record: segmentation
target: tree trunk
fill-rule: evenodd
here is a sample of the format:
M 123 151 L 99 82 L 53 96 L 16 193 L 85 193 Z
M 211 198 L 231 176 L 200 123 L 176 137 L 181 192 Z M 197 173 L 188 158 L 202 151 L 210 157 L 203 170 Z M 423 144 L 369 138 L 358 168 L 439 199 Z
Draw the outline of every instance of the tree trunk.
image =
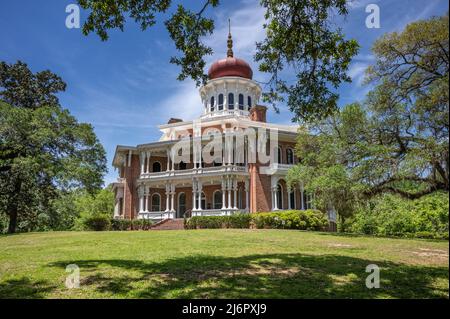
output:
M 17 224 L 18 206 L 16 202 L 15 204 L 13 204 L 9 212 L 9 220 L 8 233 L 10 234 L 15 233 L 16 228 Z
M 10 234 L 15 233 L 17 224 L 18 211 L 19 205 L 19 201 L 21 189 L 22 182 L 19 178 L 15 183 L 15 187 L 14 192 L 12 197 L 10 197 L 10 201 L 8 204 L 7 214 L 9 215 L 9 219 L 8 232 Z

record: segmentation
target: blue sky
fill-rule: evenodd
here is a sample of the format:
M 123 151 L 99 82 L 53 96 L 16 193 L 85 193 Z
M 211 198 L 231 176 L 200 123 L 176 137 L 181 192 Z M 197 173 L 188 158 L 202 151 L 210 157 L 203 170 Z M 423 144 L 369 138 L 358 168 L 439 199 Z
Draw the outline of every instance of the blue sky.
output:
M 135 145 L 158 140 L 160 136 L 157 125 L 165 123 L 171 116 L 188 120 L 200 115 L 202 108 L 198 91 L 193 82 L 188 80 L 180 82 L 175 79 L 179 71 L 177 67 L 169 63 L 170 56 L 175 55 L 176 51 L 162 23 L 166 16 L 161 16 L 157 24 L 143 33 L 134 22 L 127 23 L 124 32 L 112 31 L 108 42 L 103 42 L 94 34 L 83 36 L 80 29 L 69 29 L 65 28 L 66 6 L 75 0 L 56 0 L 36 1 L 17 0 L 0 2 L 0 60 L 12 63 L 22 59 L 35 72 L 48 69 L 61 76 L 68 85 L 66 92 L 59 95 L 61 104 L 81 121 L 93 124 L 97 135 L 107 151 L 109 172 L 105 177 L 106 184 L 115 180 L 117 176 L 111 165 L 116 144 Z M 362 85 L 364 70 L 373 60 L 370 50 L 372 43 L 384 33 L 401 30 L 410 22 L 436 15 L 444 15 L 448 10 L 448 0 L 380 0 L 352 0 L 350 13 L 345 21 L 337 22 L 348 38 L 355 38 L 361 45 L 360 52 L 353 62 L 349 71 L 354 83 L 340 87 L 340 105 L 363 99 L 369 88 Z M 227 19 L 231 17 L 235 56 L 246 59 L 253 67 L 254 79 L 262 81 L 267 77 L 259 72 L 252 59 L 255 49 L 255 42 L 263 39 L 264 33 L 262 28 L 264 11 L 255 0 L 223 1 L 219 7 L 210 12 L 217 23 L 214 35 L 205 40 L 214 50 L 214 55 L 207 58 L 208 64 L 226 55 Z M 366 5 L 370 3 L 375 3 L 380 7 L 381 29 L 369 29 L 365 28 Z M 269 109 L 268 121 L 278 123 L 290 124 L 291 114 L 281 105 L 281 111 L 278 115 Z M 184 1 L 190 7 L 200 9 L 201 1 Z M 87 18 L 87 13 L 81 11 L 81 22 Z

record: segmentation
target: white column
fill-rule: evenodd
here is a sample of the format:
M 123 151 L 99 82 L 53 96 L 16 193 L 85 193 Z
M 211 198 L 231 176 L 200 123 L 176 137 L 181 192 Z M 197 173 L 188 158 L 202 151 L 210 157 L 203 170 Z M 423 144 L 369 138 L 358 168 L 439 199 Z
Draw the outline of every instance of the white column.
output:
M 226 208 L 226 181 L 224 177 L 222 177 L 222 210 L 225 210 Z
M 147 162 L 146 173 L 150 173 L 150 164 L 151 152 L 149 151 L 147 151 L 145 155 L 147 159 Z
M 275 187 L 274 190 L 274 210 L 278 210 L 278 187 Z
M 166 171 L 169 171 L 170 169 L 170 149 L 167 149 L 167 164 Z
M 194 178 L 192 181 L 192 211 L 196 211 L 197 210 L 196 205 L 196 181 Z
M 174 204 L 175 190 L 175 185 L 173 184 L 171 184 L 171 210 L 169 211 L 174 212 L 175 212 Z
M 233 181 L 233 190 L 234 192 L 233 197 L 234 195 L 233 201 L 234 205 L 233 205 L 234 207 L 232 208 L 237 209 L 237 190 L 238 188 L 236 177 Z
M 303 187 L 302 185 L 300 190 L 301 202 L 301 210 L 305 210 L 304 196 L 304 192 Z
M 144 197 L 142 193 L 140 194 L 139 195 L 139 212 L 143 212 L 144 210 Z
M 231 180 L 232 182 L 231 178 L 228 178 L 227 183 L 228 199 L 228 204 L 227 208 L 230 209 L 232 208 L 231 193 L 232 186 L 231 184 Z
M 289 210 L 292 209 L 291 204 L 291 192 L 288 188 L 288 208 Z
M 170 187 L 169 189 L 170 185 L 168 184 L 166 184 L 166 207 L 165 212 L 169 212 L 170 210 L 170 206 L 169 208 L 170 202 Z
M 202 196 L 202 185 L 201 181 L 197 181 L 197 185 L 198 201 L 198 210 L 202 210 L 201 202 Z
M 143 174 L 145 173 L 145 158 L 146 154 L 145 152 L 141 152 L 140 155 L 140 159 L 141 169 L 140 173 Z
M 245 182 L 246 203 L 246 210 L 249 212 L 250 211 L 249 206 L 249 182 L 248 178 Z

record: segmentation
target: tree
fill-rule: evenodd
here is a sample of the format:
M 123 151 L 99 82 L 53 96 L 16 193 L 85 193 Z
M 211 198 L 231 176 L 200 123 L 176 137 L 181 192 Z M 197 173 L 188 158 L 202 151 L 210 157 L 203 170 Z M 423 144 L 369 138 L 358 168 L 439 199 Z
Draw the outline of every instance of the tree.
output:
M 57 198 L 61 190 L 68 190 L 76 188 L 83 188 L 90 192 L 96 191 L 102 184 L 102 178 L 106 168 L 105 152 L 94 133 L 91 125 L 78 122 L 68 111 L 55 104 L 43 105 L 39 103 L 55 103 L 57 88 L 42 90 L 35 90 L 36 87 L 48 87 L 47 79 L 59 79 L 56 75 L 46 70 L 47 77 L 41 78 L 38 73 L 29 77 L 33 79 L 34 84 L 30 85 L 30 81 L 19 81 L 17 85 L 10 85 L 11 81 L 2 82 L 0 96 L 13 103 L 12 105 L 0 101 L 0 213 L 8 215 L 9 221 L 8 232 L 12 233 L 16 230 L 18 219 L 23 220 L 49 209 L 52 199 Z M 2 63 L 3 67 L 2 79 L 20 79 L 22 75 L 27 76 L 31 74 L 25 64 L 18 62 L 16 67 Z M 66 87 L 62 80 L 58 87 Z M 21 107 L 21 100 L 26 104 Z M 14 74 L 7 74 L 10 70 Z
M 363 104 L 356 103 L 348 105 L 324 119 L 311 123 L 308 128 L 301 131 L 297 143 L 297 154 L 300 160 L 299 166 L 289 172 L 288 179 L 289 184 L 304 183 L 306 188 L 315 192 L 318 204 L 324 208 L 328 205 L 334 206 L 339 211 L 353 211 L 357 204 L 380 194 L 393 193 L 408 199 L 416 199 L 438 191 L 449 192 L 449 129 L 448 14 L 423 21 L 418 21 L 408 25 L 402 33 L 387 34 L 375 42 L 374 49 L 376 64 L 368 69 L 368 81 L 372 81 L 376 85 Z
M 341 30 L 331 24 L 332 14 L 344 16 L 348 13 L 348 0 L 323 0 L 319 1 L 297 0 L 262 0 L 261 4 L 265 9 L 266 29 L 266 38 L 256 45 L 255 61 L 260 62 L 260 70 L 269 74 L 271 79 L 267 83 L 267 90 L 263 95 L 264 100 L 275 106 L 276 102 L 285 101 L 294 115 L 294 120 L 308 120 L 326 117 L 337 109 L 338 94 L 337 89 L 342 82 L 351 82 L 347 72 L 352 57 L 357 54 L 358 44 L 353 40 L 346 40 Z M 212 49 L 202 42 L 202 38 L 214 32 L 214 20 L 205 16 L 209 9 L 219 6 L 219 0 L 204 0 L 198 11 L 191 10 L 180 4 L 177 9 L 164 23 L 176 47 L 181 53 L 181 57 L 172 57 L 170 62 L 182 67 L 178 79 L 183 80 L 190 77 L 199 85 L 207 81 L 207 76 L 204 72 L 205 64 L 204 57 L 213 53 Z M 95 31 L 102 40 L 108 40 L 108 30 L 117 28 L 123 31 L 127 15 L 141 26 L 143 30 L 156 24 L 156 15 L 166 12 L 171 6 L 171 0 L 77 0 L 81 7 L 91 11 L 82 29 L 85 35 Z M 284 70 L 294 73 L 293 77 L 285 76 Z
M 35 108 L 45 105 L 59 105 L 58 97 L 55 94 L 61 91 L 65 91 L 66 85 L 60 77 L 47 70 L 34 74 L 30 71 L 25 63 L 19 61 L 15 64 L 10 65 L 4 62 L 0 62 L 0 88 L 4 88 L 0 93 L 0 99 L 9 104 L 16 107 Z

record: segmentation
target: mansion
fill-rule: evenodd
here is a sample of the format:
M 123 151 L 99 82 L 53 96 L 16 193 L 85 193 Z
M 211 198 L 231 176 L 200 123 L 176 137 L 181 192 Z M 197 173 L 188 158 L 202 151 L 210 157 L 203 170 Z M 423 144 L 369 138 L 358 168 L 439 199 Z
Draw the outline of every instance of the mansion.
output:
M 112 165 L 119 170 L 119 180 L 112 185 L 115 193 L 115 218 L 163 220 L 195 216 L 207 216 L 228 215 L 240 212 L 262 212 L 291 209 L 306 209 L 311 207 L 311 198 L 304 193 L 300 186 L 288 190 L 285 178 L 288 170 L 298 162 L 294 151 L 298 126 L 273 124 L 267 122 L 266 114 L 267 108 L 258 104 L 261 96 L 261 87 L 252 79 L 253 71 L 247 62 L 233 56 L 231 35 L 229 35 L 227 57 L 213 63 L 208 72 L 208 81 L 200 90 L 203 113 L 198 119 L 187 121 L 171 118 L 167 124 L 160 125 L 161 136 L 158 141 L 134 146 L 117 146 Z M 271 161 L 265 162 L 260 161 L 260 155 L 246 138 L 243 144 L 244 154 L 239 161 L 238 140 L 236 132 L 251 129 L 259 132 L 263 130 L 276 132 L 276 145 L 268 144 Z M 203 148 L 207 142 L 202 136 L 212 134 L 231 146 L 231 151 L 224 152 L 212 162 L 204 160 L 203 153 L 195 151 L 197 147 Z M 182 161 L 176 159 L 178 152 L 177 146 L 183 140 L 191 141 L 188 145 L 189 156 Z

